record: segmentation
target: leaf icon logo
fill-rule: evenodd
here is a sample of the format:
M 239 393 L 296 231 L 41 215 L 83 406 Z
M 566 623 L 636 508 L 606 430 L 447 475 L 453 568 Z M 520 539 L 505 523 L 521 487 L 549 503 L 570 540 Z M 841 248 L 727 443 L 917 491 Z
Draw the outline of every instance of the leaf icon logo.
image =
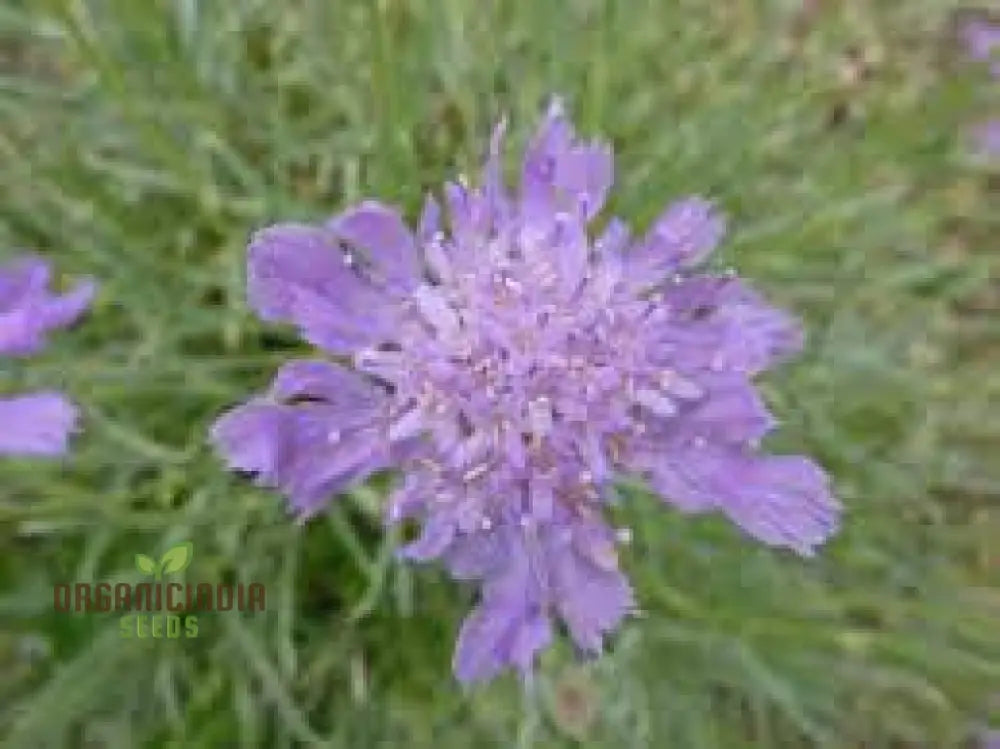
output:
M 156 575 L 158 571 L 158 564 L 150 557 L 143 554 L 137 554 L 135 559 L 137 569 L 147 575 Z
M 167 550 L 158 562 L 145 554 L 137 554 L 135 558 L 136 567 L 142 573 L 153 576 L 155 580 L 159 581 L 164 573 L 168 574 L 180 572 L 187 568 L 190 564 L 193 556 L 193 545 L 190 541 L 177 545 Z
M 170 548 L 165 552 L 160 561 L 160 573 L 173 573 L 180 572 L 187 568 L 190 564 L 193 556 L 193 544 L 189 541 Z

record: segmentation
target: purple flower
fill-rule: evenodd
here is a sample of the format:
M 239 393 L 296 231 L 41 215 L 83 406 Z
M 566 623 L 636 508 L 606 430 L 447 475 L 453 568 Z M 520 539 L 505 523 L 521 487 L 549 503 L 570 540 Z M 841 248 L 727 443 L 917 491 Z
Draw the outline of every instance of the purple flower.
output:
M 85 311 L 95 291 L 92 281 L 83 281 L 64 295 L 56 295 L 49 292 L 50 268 L 42 259 L 27 255 L 0 267 L 0 355 L 20 357 L 35 353 L 45 346 L 48 331 L 71 324 Z M 4 426 L 0 433 L 0 454 L 56 456 L 65 452 L 70 434 L 74 431 L 77 420 L 77 410 L 65 397 L 57 393 L 41 392 L 17 396 L 0 398 L 0 421 Z
M 24 395 L 0 398 L 0 420 L 5 426 L 0 432 L 0 453 L 22 455 L 59 456 L 66 451 L 69 437 L 75 427 L 78 417 L 77 408 L 62 394 L 51 392 L 37 392 Z
M 255 474 L 260 484 L 281 490 L 301 518 L 319 511 L 331 496 L 385 467 L 401 467 L 404 479 L 388 499 L 388 522 L 418 521 L 422 530 L 400 553 L 409 560 L 441 560 L 455 578 L 479 583 L 482 600 L 461 627 L 453 669 L 463 683 L 489 678 L 510 666 L 526 672 L 553 637 L 553 620 L 561 619 L 579 650 L 596 653 L 634 604 L 633 592 L 618 567 L 617 548 L 628 536 L 607 526 L 602 510 L 619 478 L 641 478 L 681 512 L 721 512 L 758 540 L 810 555 L 836 528 L 839 511 L 823 471 L 806 457 L 758 455 L 756 445 L 774 423 L 750 379 L 799 347 L 802 338 L 793 318 L 772 307 L 738 278 L 697 270 L 723 235 L 724 222 L 710 201 L 688 197 L 669 206 L 644 235 L 633 239 L 624 223 L 612 217 L 592 241 L 589 230 L 602 208 L 613 178 L 611 149 L 598 142 L 579 142 L 556 100 L 527 149 L 518 192 L 507 190 L 501 176 L 502 123 L 495 131 L 481 186 L 446 184 L 447 227 L 436 200 L 428 197 L 416 233 L 410 233 L 398 212 L 377 202 L 364 202 L 320 225 L 280 224 L 255 233 L 249 246 L 249 300 L 265 320 L 295 324 L 307 341 L 352 365 L 316 360 L 285 364 L 267 392 L 224 415 L 213 428 L 213 440 L 232 467 Z
M 25 256 L 0 267 L 0 355 L 23 356 L 35 353 L 45 345 L 47 334 L 52 330 L 70 325 L 80 317 L 89 305 L 96 289 L 90 280 L 81 282 L 65 295 L 55 295 L 48 291 L 51 274 L 48 264 L 38 257 Z
M 1000 51 L 1000 26 L 983 19 L 976 19 L 970 21 L 963 26 L 961 35 L 969 56 L 976 62 L 990 63 L 990 72 L 993 77 L 1000 78 L 1000 60 L 997 55 Z
M 972 129 L 971 135 L 975 152 L 980 156 L 988 159 L 1000 157 L 1000 119 L 992 119 L 979 124 Z

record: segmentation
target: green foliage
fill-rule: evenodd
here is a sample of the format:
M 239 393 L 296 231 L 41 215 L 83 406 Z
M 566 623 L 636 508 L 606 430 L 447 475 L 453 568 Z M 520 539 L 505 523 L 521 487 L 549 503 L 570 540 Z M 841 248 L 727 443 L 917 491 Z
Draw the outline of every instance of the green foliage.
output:
M 837 747 L 958 747 L 1000 688 L 1000 474 L 997 209 L 989 174 L 962 154 L 962 129 L 990 107 L 984 77 L 956 56 L 947 1 L 806 3 L 771 1 L 375 1 L 21 0 L 0 6 L 0 248 L 38 248 L 66 275 L 93 274 L 104 283 L 91 315 L 35 360 L 5 363 L 4 388 L 60 387 L 86 410 L 86 427 L 66 465 L 6 460 L 0 466 L 0 733 L 7 746 L 301 746 Z M 847 510 L 842 534 L 812 561 L 760 548 L 718 518 L 684 518 L 638 492 L 616 514 L 635 539 L 625 561 L 646 615 L 628 623 L 604 659 L 577 667 L 566 643 L 546 655 L 535 690 L 525 696 L 513 678 L 464 694 L 450 677 L 450 649 L 471 595 L 433 569 L 414 571 L 397 564 L 379 516 L 384 483 L 359 488 L 302 529 L 289 522 L 278 498 L 226 473 L 204 442 L 216 414 L 264 386 L 280 361 L 303 350 L 288 331 L 260 324 L 244 304 L 244 248 L 249 231 L 276 219 L 318 219 L 367 194 L 401 203 L 412 218 L 425 190 L 455 172 L 475 173 L 493 120 L 509 112 L 513 145 L 520 147 L 550 92 L 563 92 L 583 131 L 613 139 L 618 155 L 614 212 L 641 226 L 671 197 L 699 191 L 720 199 L 734 227 L 720 257 L 805 318 L 810 341 L 804 357 L 764 379 L 765 391 L 784 422 L 773 448 L 815 453 L 834 475 Z M 204 613 L 196 639 L 122 640 L 114 615 L 53 615 L 51 586 L 58 581 L 133 581 L 190 565 L 189 580 L 266 583 L 266 614 Z M 191 541 L 199 548 L 156 561 L 142 553 Z

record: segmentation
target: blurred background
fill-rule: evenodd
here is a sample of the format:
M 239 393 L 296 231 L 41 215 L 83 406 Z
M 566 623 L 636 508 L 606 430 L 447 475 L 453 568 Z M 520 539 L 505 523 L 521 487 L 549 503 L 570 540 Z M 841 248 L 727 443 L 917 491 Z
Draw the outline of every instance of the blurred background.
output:
M 2 390 L 57 386 L 85 409 L 85 429 L 64 462 L 0 461 L 0 738 L 8 747 L 734 747 L 927 748 L 975 746 L 977 732 L 1000 719 L 1000 250 L 997 243 L 999 171 L 969 151 L 968 129 L 1000 105 L 1000 85 L 967 59 L 955 29 L 976 12 L 947 0 L 522 1 L 6 0 L 0 7 L 0 255 L 40 251 L 67 280 L 89 273 L 103 284 L 90 316 L 33 360 L 4 363 Z M 813 454 L 832 472 L 846 508 L 843 531 L 812 561 L 760 547 L 718 517 L 686 518 L 641 495 L 621 510 L 635 537 L 624 562 L 645 613 L 624 626 L 604 659 L 579 664 L 565 642 L 544 656 L 537 699 L 526 701 L 513 677 L 465 693 L 449 672 L 453 641 L 473 593 L 434 568 L 410 569 L 395 561 L 379 515 L 384 482 L 359 488 L 302 528 L 289 523 L 280 498 L 228 473 L 206 445 L 206 430 L 218 413 L 266 385 L 279 363 L 305 350 L 289 329 L 259 323 L 244 302 L 245 243 L 251 230 L 276 220 L 318 220 L 367 195 L 399 203 L 413 219 L 425 192 L 459 171 L 475 176 L 494 120 L 511 115 L 510 169 L 550 93 L 562 93 L 582 133 L 614 142 L 618 178 L 611 209 L 641 228 L 675 197 L 698 192 L 719 200 L 733 227 L 717 257 L 804 318 L 809 340 L 804 356 L 762 378 L 762 388 L 782 422 L 769 447 Z M 135 553 L 157 556 L 182 540 L 195 544 L 188 581 L 265 581 L 267 613 L 201 616 L 198 639 L 121 639 L 115 614 L 55 615 L 51 586 L 64 581 L 136 580 Z

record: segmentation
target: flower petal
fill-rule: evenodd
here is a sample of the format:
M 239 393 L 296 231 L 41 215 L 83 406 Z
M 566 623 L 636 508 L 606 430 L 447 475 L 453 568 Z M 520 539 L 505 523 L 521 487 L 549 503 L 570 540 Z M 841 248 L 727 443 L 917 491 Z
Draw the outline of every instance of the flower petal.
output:
M 308 399 L 322 401 L 325 406 L 336 409 L 338 420 L 343 428 L 371 422 L 385 405 L 386 395 L 385 391 L 349 369 L 334 363 L 320 360 L 298 360 L 287 363 L 280 368 L 269 390 L 269 396 L 275 400 Z
M 0 432 L 0 453 L 10 455 L 39 456 L 56 457 L 66 452 L 70 435 L 75 431 L 78 419 L 78 410 L 64 395 L 53 392 L 39 392 L 0 399 L 0 423 L 4 424 Z
M 671 204 L 653 224 L 652 228 L 638 245 L 625 255 L 625 274 L 635 284 L 641 286 L 652 285 L 679 269 L 693 266 L 701 262 L 720 243 L 725 231 L 725 223 L 712 202 L 695 196 Z
M 725 513 L 746 532 L 767 544 L 789 548 L 803 555 L 810 555 L 835 532 L 839 522 L 840 506 L 832 496 L 827 476 L 812 460 L 801 456 L 762 456 L 745 462 L 739 473 L 744 480 L 721 506 Z
M 447 552 L 445 561 L 449 571 L 454 578 L 460 580 L 468 580 L 481 579 L 494 574 L 501 569 L 507 557 L 508 548 L 498 533 L 484 532 L 460 536 Z
M 718 497 L 714 490 L 710 470 L 704 467 L 703 462 L 709 459 L 704 448 L 684 447 L 675 448 L 664 454 L 654 454 L 641 456 L 635 466 L 645 468 L 651 486 L 664 501 L 684 512 L 703 512 L 716 508 Z
M 29 255 L 14 261 L 0 269 L 0 354 L 19 356 L 35 353 L 45 345 L 45 334 L 54 329 L 67 326 L 76 321 L 88 307 L 97 288 L 92 280 L 85 278 L 64 294 L 52 294 L 47 288 L 51 276 L 48 264 L 39 258 Z
M 556 216 L 554 229 L 551 235 L 549 244 L 555 258 L 555 264 L 562 287 L 568 292 L 573 293 L 582 281 L 588 265 L 589 246 L 585 229 L 580 220 L 568 213 L 563 213 Z
M 64 327 L 76 322 L 88 308 L 97 290 L 97 284 L 92 279 L 82 279 L 70 290 L 64 294 L 51 296 L 37 306 L 37 312 L 41 325 L 47 330 Z
M 258 474 L 263 482 L 274 482 L 279 466 L 284 463 L 287 441 L 287 422 L 285 409 L 263 401 L 251 401 L 228 412 L 217 420 L 211 430 L 211 439 L 216 448 L 232 469 Z
M 651 483 L 667 502 L 688 511 L 720 510 L 748 534 L 770 545 L 789 548 L 803 555 L 810 555 L 815 547 L 825 542 L 836 529 L 841 508 L 831 494 L 828 479 L 815 463 L 802 456 L 753 456 L 737 450 L 707 445 L 672 451 L 652 472 Z
M 456 535 L 456 524 L 450 517 L 441 512 L 432 514 L 424 521 L 419 538 L 399 549 L 400 557 L 411 560 L 425 562 L 436 558 L 442 555 L 452 543 Z
M 803 344 L 803 334 L 796 320 L 783 310 L 767 303 L 758 293 L 738 279 L 707 276 L 692 276 L 663 291 L 674 318 L 657 328 L 655 345 L 663 345 L 668 358 L 680 360 L 690 367 L 722 372 L 727 371 L 753 375 L 759 373 L 778 360 L 800 350 Z M 660 357 L 654 349 L 650 355 Z
M 569 210 L 589 221 L 601 210 L 613 181 L 613 156 L 610 148 L 600 142 L 582 143 L 575 140 L 575 134 L 565 115 L 561 101 L 553 98 L 547 114 L 526 151 L 522 171 L 521 211 L 524 218 L 533 221 L 559 210 Z
M 466 619 L 459 634 L 453 661 L 453 668 L 457 678 L 465 684 L 490 679 L 506 668 L 514 667 L 525 673 L 531 670 L 537 652 L 547 646 L 552 636 L 550 623 L 541 604 L 541 591 L 538 586 L 538 581 L 525 554 L 515 554 L 507 556 L 507 563 L 502 572 L 489 580 L 484 589 L 482 602 Z
M 397 291 L 407 291 L 421 281 L 421 270 L 414 237 L 397 211 L 376 201 L 366 201 L 348 209 L 327 223 L 327 228 L 339 239 L 347 244 L 364 252 L 366 258 L 374 268 L 378 279 L 383 279 Z
M 721 340 L 714 363 L 714 367 L 745 372 L 752 375 L 761 372 L 778 360 L 800 350 L 803 344 L 802 330 L 795 319 L 782 310 L 766 303 L 757 295 L 748 291 L 742 298 L 721 304 L 709 323 L 719 331 Z
M 345 256 L 330 233 L 319 228 L 300 224 L 279 224 L 257 232 L 251 240 L 248 264 L 248 292 L 251 303 L 264 320 L 297 323 L 307 340 L 320 347 L 339 353 L 348 353 L 363 345 L 371 345 L 392 336 L 396 302 L 364 279 L 348 265 Z
M 502 167 L 502 155 L 503 143 L 507 127 L 506 118 L 502 118 L 495 126 L 490 142 L 489 153 L 484 168 L 482 192 L 483 207 L 488 214 L 489 224 L 494 227 L 498 226 L 508 218 L 510 213 L 509 197 L 504 186 Z
M 470 189 L 466 182 L 445 182 L 444 195 L 448 215 L 451 238 L 455 245 L 469 252 L 461 254 L 448 253 L 452 264 L 456 264 L 464 268 L 477 262 L 476 258 L 485 247 L 483 241 L 491 227 L 492 213 L 482 192 Z
M 45 293 L 50 281 L 51 273 L 49 264 L 38 256 L 32 255 L 24 255 L 0 266 L 0 314 L 21 307 L 26 299 L 35 298 Z
M 706 387 L 708 395 L 683 414 L 676 424 L 678 436 L 687 441 L 694 439 L 715 443 L 741 444 L 762 439 L 775 425 L 775 420 L 754 386 L 745 378 L 726 374 L 714 377 L 701 379 L 701 383 Z
M 421 244 L 425 244 L 431 241 L 441 230 L 441 209 L 439 204 L 433 196 L 428 194 L 425 199 L 418 224 L 417 237 Z
M 503 641 L 518 624 L 520 612 L 497 605 L 490 606 L 480 605 L 467 616 L 460 629 L 453 658 L 453 670 L 457 679 L 464 684 L 469 684 L 492 679 L 510 664 L 509 655 L 503 652 Z
M 509 634 L 507 644 L 510 663 L 523 674 L 530 672 L 533 666 L 537 653 L 546 648 L 551 642 L 553 635 L 550 618 L 537 610 L 533 610 L 518 622 L 518 626 Z
M 345 257 L 329 234 L 313 226 L 287 223 L 270 226 L 253 234 L 248 250 L 248 293 L 251 305 L 265 321 L 286 321 L 290 319 L 297 288 L 306 288 L 320 294 L 333 295 L 345 285 Z
M 608 222 L 604 230 L 595 242 L 595 251 L 599 258 L 605 254 L 617 255 L 623 251 L 627 245 L 630 237 L 630 231 L 628 225 L 618 217 L 612 217 Z
M 25 356 L 36 352 L 44 346 L 43 331 L 38 324 L 30 308 L 24 307 L 0 315 L 0 354 L 11 356 Z
M 385 466 L 389 457 L 384 439 L 377 428 L 364 426 L 345 429 L 343 412 L 335 406 L 323 404 L 280 405 L 257 400 L 236 408 L 221 417 L 212 428 L 212 441 L 232 468 L 256 474 L 259 484 L 281 490 L 299 515 L 311 514 L 336 494 Z
M 573 538 L 568 542 L 560 538 L 558 534 L 549 534 L 546 558 L 548 562 L 556 607 L 577 646 L 586 652 L 600 652 L 603 644 L 603 636 L 617 627 L 621 621 L 634 607 L 634 597 L 627 580 L 616 567 L 614 558 L 607 550 L 613 551 L 609 537 L 611 533 L 593 523 L 580 522 L 573 529 Z M 585 548 L 585 555 L 579 552 Z

